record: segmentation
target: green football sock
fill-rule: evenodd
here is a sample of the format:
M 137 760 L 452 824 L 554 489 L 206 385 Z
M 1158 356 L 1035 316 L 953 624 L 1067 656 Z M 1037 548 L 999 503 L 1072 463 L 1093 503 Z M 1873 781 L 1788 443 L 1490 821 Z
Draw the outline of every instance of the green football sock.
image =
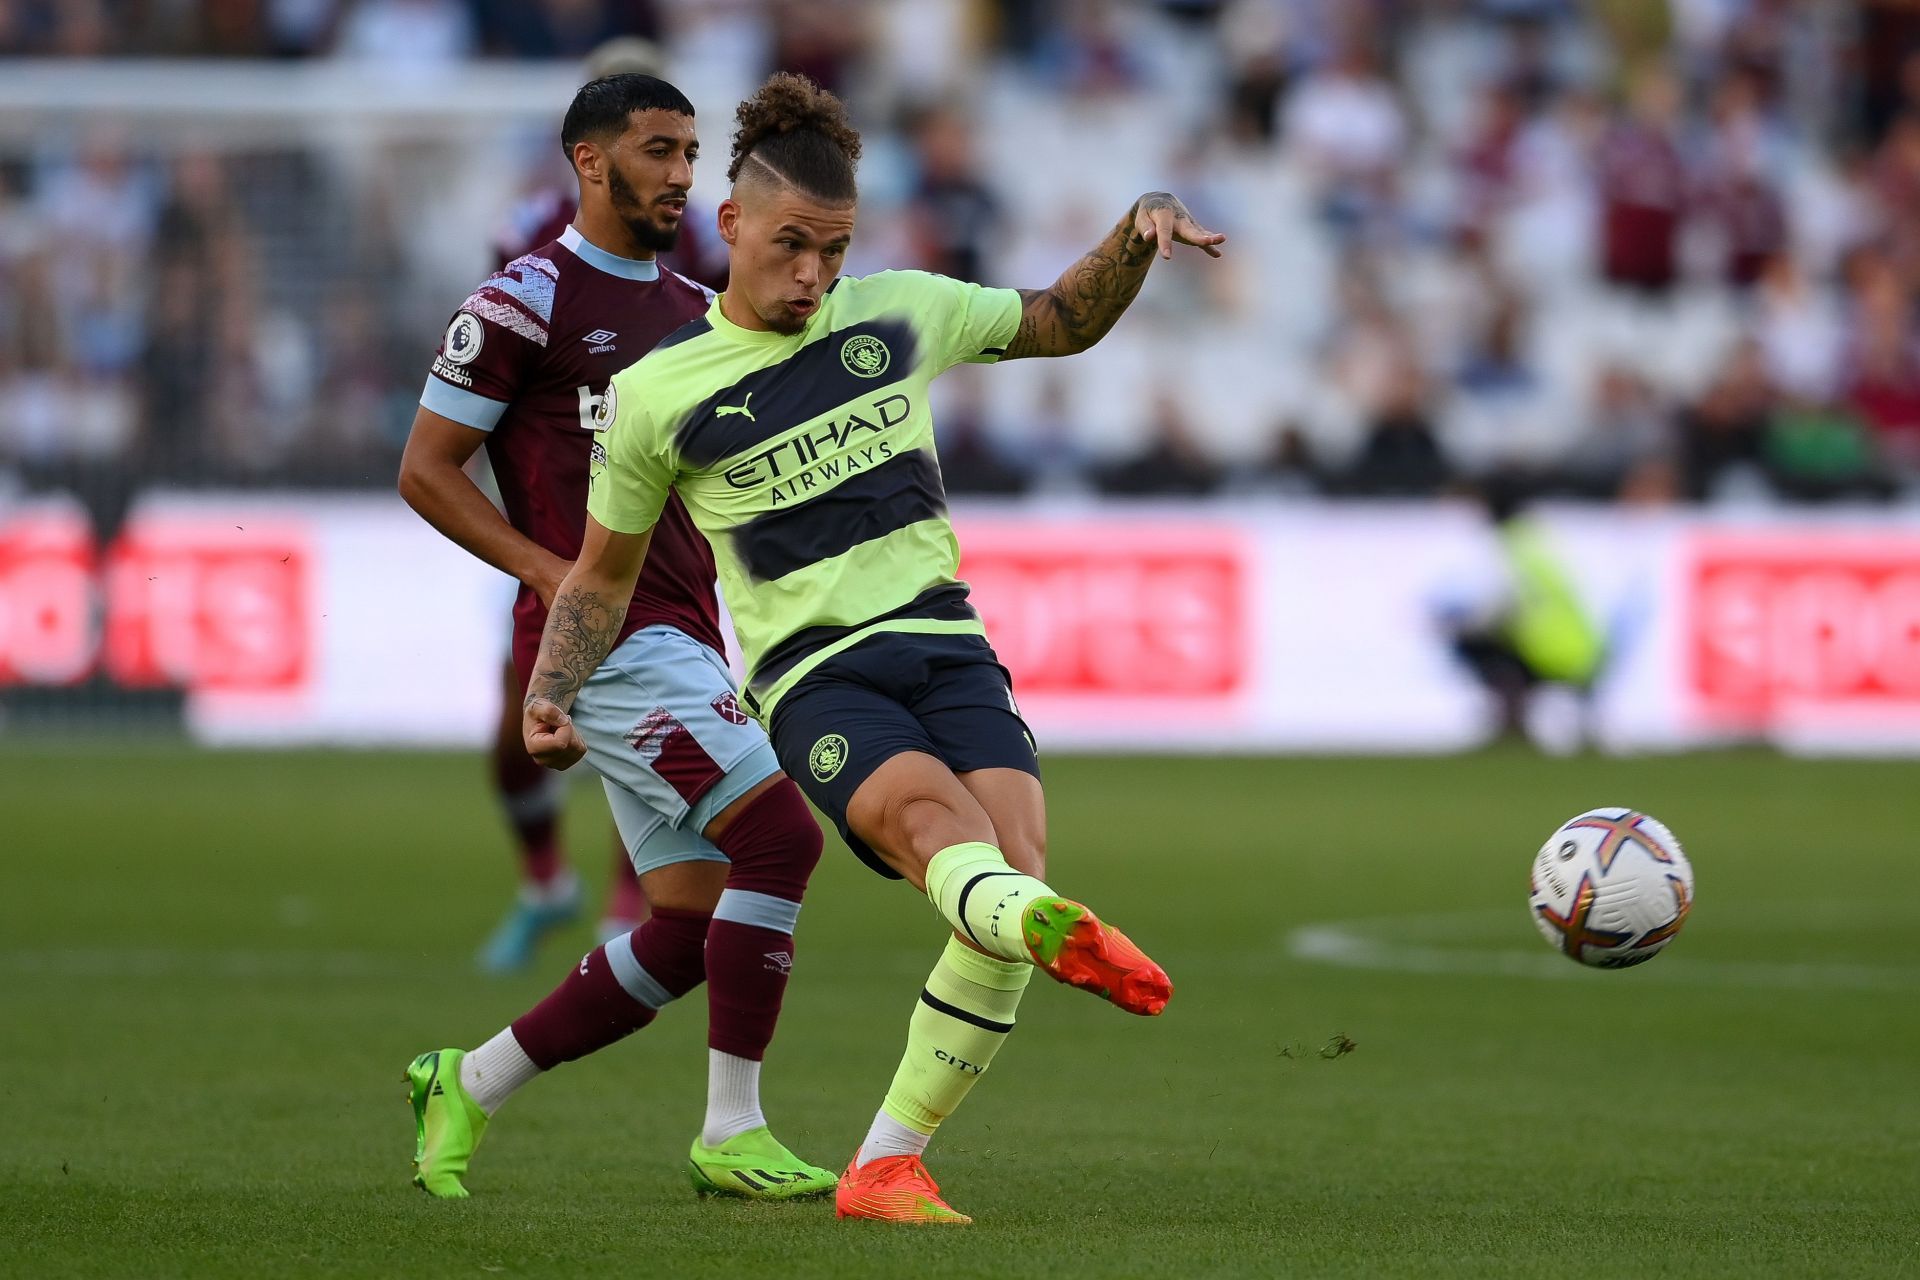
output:
M 958 1106 L 994 1058 L 1013 1027 L 1017 1007 L 1033 971 L 1032 966 L 982 955 L 950 937 L 944 953 L 933 969 L 911 1017 L 907 1047 L 881 1109 L 886 1115 L 920 1134 L 931 1134 Z
M 1001 852 L 989 843 L 975 842 L 952 846 L 938 852 L 928 863 L 926 874 L 927 895 L 958 933 L 984 950 L 1003 959 L 1023 963 L 1033 962 L 1021 937 L 1020 912 L 1031 900 L 1058 896 L 1044 882 L 1011 869 Z

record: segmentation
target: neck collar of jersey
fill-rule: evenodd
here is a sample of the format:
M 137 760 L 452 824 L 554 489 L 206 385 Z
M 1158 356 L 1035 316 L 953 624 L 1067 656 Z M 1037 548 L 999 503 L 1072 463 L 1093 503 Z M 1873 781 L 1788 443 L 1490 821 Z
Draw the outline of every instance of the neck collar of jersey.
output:
M 825 308 L 817 309 L 805 328 L 798 333 L 786 334 L 771 330 L 748 329 L 737 324 L 725 315 L 722 308 L 722 301 L 726 294 L 716 294 L 710 306 L 707 317 L 713 331 L 735 342 L 751 345 L 771 346 L 805 337 L 814 322 L 823 312 Z
M 559 238 L 559 243 L 586 263 L 605 273 L 636 281 L 653 281 L 659 278 L 659 264 L 655 259 L 631 259 L 614 254 L 587 241 L 575 226 L 568 225 Z

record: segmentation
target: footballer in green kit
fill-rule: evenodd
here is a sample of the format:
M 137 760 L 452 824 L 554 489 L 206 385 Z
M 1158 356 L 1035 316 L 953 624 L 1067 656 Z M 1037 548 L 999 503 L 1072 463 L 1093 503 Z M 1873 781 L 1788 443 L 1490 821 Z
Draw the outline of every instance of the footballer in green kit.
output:
M 839 277 L 856 222 L 858 138 L 838 100 L 799 76 L 777 75 L 741 107 L 720 231 L 732 251 L 728 288 L 707 311 L 614 378 L 601 409 L 583 552 L 555 597 L 526 701 L 524 728 L 530 754 L 555 768 L 576 762 L 586 747 L 568 713 L 574 695 L 607 653 L 668 494 L 677 493 L 710 543 L 748 668 L 744 701 L 766 723 L 781 763 L 870 867 L 922 890 L 955 930 L 914 1008 L 901 1067 L 837 1191 L 840 1216 L 923 1222 L 967 1222 L 941 1198 L 921 1158 L 936 1127 L 956 1108 L 1005 1040 L 1034 967 L 1139 1015 L 1158 1015 L 1173 992 L 1166 973 L 1124 935 L 1047 884 L 1045 814 L 1035 746 L 959 573 L 959 549 L 947 512 L 927 398 L 930 381 L 954 364 L 1078 353 L 1100 340 L 1135 297 L 1154 259 L 1186 243 L 1217 257 L 1224 236 L 1202 229 L 1171 194 L 1143 195 L 1102 241 L 1045 290 L 997 290 L 912 270 Z

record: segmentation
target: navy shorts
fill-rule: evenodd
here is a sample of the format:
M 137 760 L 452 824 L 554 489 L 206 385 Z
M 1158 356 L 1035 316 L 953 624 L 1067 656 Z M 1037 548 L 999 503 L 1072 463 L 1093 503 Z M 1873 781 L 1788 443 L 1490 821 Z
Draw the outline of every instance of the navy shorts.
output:
M 781 698 L 772 711 L 768 730 L 783 770 L 837 826 L 847 844 L 870 868 L 889 878 L 902 878 L 847 827 L 847 807 L 855 791 L 880 765 L 897 754 L 916 751 L 936 756 L 957 774 L 985 768 L 1014 768 L 1039 777 L 1037 747 L 1014 702 L 1011 679 L 984 636 L 881 632 L 820 663 Z

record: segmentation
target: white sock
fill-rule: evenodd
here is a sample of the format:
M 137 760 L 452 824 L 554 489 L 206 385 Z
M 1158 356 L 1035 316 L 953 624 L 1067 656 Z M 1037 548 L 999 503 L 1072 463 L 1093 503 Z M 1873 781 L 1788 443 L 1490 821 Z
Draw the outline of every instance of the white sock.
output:
M 766 1124 L 760 1101 L 761 1062 L 709 1049 L 709 1070 L 708 1105 L 702 1132 L 702 1142 L 710 1147 L 717 1146 L 738 1135 Z
M 872 1125 L 856 1156 L 856 1165 L 863 1165 L 874 1160 L 890 1156 L 923 1154 L 933 1135 L 921 1133 L 901 1123 L 882 1110 L 877 1112 Z
M 504 1029 L 486 1043 L 464 1055 L 460 1065 L 460 1085 L 489 1117 L 514 1091 L 543 1071 L 527 1055 L 509 1029 Z

